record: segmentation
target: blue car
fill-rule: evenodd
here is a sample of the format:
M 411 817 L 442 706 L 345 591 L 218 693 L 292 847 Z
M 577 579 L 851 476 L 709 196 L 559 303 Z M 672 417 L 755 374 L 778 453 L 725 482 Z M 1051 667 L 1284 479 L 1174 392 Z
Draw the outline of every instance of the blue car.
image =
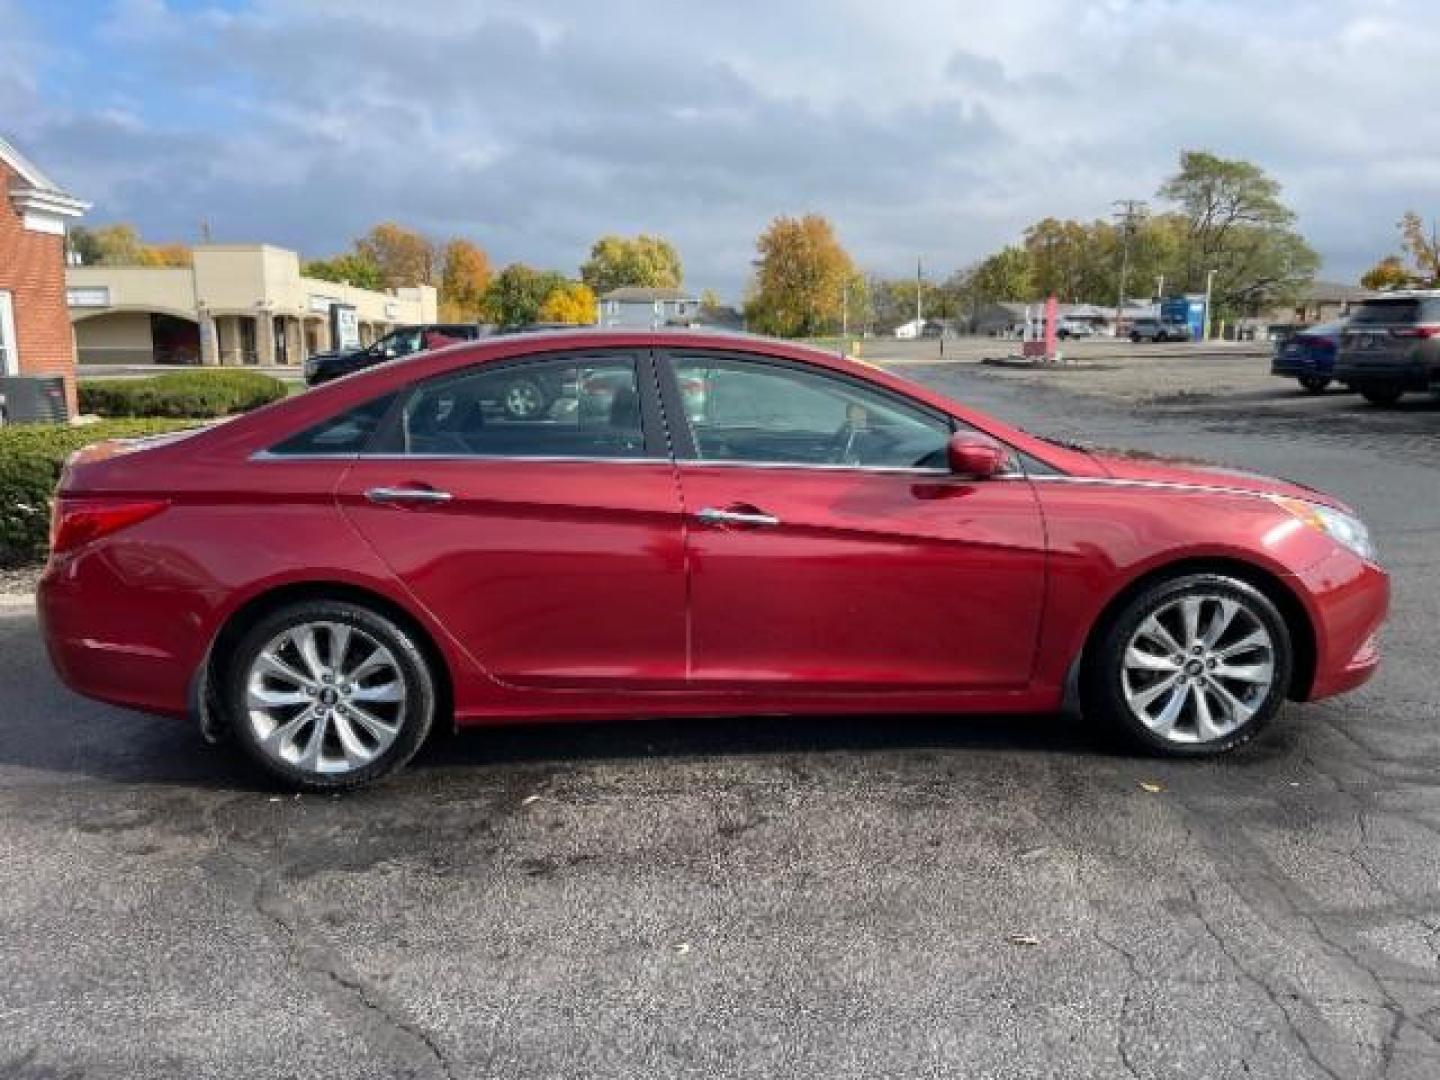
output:
M 1316 394 L 1324 391 L 1333 379 L 1335 362 L 1341 335 L 1345 325 L 1343 321 L 1314 326 L 1298 332 L 1276 343 L 1272 363 L 1272 375 L 1295 378 L 1306 391 Z

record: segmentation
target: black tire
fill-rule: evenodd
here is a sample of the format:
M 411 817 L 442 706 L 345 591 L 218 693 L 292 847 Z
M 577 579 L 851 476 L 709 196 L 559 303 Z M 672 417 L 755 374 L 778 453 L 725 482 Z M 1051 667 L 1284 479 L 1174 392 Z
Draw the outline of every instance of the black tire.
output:
M 1138 333 L 1132 332 L 1129 336 L 1130 341 L 1137 344 L 1141 342 L 1141 337 Z
M 1298 382 L 1303 389 L 1312 394 L 1318 394 L 1324 392 L 1330 384 L 1331 380 L 1329 377 L 1312 375 L 1298 376 Z
M 1365 400 L 1371 404 L 1380 407 L 1390 407 L 1397 403 L 1404 393 L 1402 387 L 1393 383 L 1369 383 L 1359 385 L 1360 393 Z
M 1087 652 L 1081 674 L 1081 698 L 1084 715 L 1106 723 L 1133 745 L 1153 754 L 1176 757 L 1205 757 L 1225 752 L 1250 740 L 1273 718 L 1287 696 L 1293 668 L 1293 648 L 1287 624 L 1272 601 L 1260 590 L 1246 582 L 1225 575 L 1205 573 L 1169 578 L 1148 586 L 1130 600 L 1096 634 Z M 1235 627 L 1235 632 L 1252 625 L 1264 627 L 1273 656 L 1273 672 L 1268 686 L 1256 687 L 1254 699 L 1244 704 L 1253 711 L 1232 730 L 1209 740 L 1179 741 L 1190 736 L 1183 724 L 1197 729 L 1195 696 L 1205 695 L 1207 715 L 1218 699 L 1208 688 L 1204 671 L 1192 678 L 1196 685 L 1180 692 L 1186 701 L 1172 738 L 1160 734 L 1135 714 L 1126 693 L 1126 654 L 1142 625 L 1159 612 L 1162 618 L 1171 604 L 1202 595 L 1213 605 L 1220 599 L 1234 601 L 1250 620 Z M 1233 642 L 1228 630 L 1214 642 L 1218 650 Z M 1157 682 L 1169 676 L 1156 674 Z
M 365 606 L 343 601 L 317 600 L 291 604 L 264 617 L 245 633 L 229 660 L 222 680 L 222 702 L 236 742 L 261 769 L 292 791 L 333 792 L 357 788 L 399 770 L 414 756 L 431 730 L 437 701 L 435 676 L 426 657 L 410 632 L 390 619 Z M 282 634 L 308 624 L 340 624 L 360 633 L 387 649 L 399 674 L 404 697 L 384 718 L 398 729 L 388 747 L 363 766 L 336 772 L 323 772 L 297 767 L 265 749 L 247 701 L 249 676 L 261 653 Z
M 516 421 L 532 421 L 544 418 L 553 400 L 552 396 L 541 381 L 531 376 L 518 376 L 505 384 L 501 405 L 506 417 Z

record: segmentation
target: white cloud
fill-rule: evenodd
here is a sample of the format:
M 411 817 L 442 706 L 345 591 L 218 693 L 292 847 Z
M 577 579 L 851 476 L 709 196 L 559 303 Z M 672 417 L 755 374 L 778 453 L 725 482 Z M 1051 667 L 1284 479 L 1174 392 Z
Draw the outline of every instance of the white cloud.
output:
M 528 0 L 456 5 L 446 0 L 257 0 L 248 8 L 175 13 L 160 0 L 123 0 L 112 9 L 104 40 L 154 83 L 147 107 L 98 99 L 90 109 L 48 110 L 34 137 L 105 215 L 134 218 L 156 236 L 184 236 L 203 215 L 227 238 L 273 240 L 322 254 L 382 217 L 473 236 L 497 256 L 572 269 L 599 232 L 647 229 L 675 237 L 694 281 L 739 293 L 757 231 L 778 212 L 827 212 L 861 262 L 884 272 L 905 272 L 920 253 L 932 267 L 957 267 L 1013 237 L 1040 215 L 1100 217 L 1116 197 L 1150 197 L 1185 146 L 1255 159 L 1279 178 L 1333 275 L 1350 276 L 1393 245 L 1397 214 L 1433 198 L 1440 176 L 1440 76 L 1431 60 L 1440 40 L 1431 0 L 1028 0 L 1002 4 L 948 0 L 741 0 L 704 6 Z M 0 110 L 36 88 L 22 63 L 0 63 Z M 208 100 L 227 126 L 196 122 Z M 166 94 L 189 110 L 159 107 Z

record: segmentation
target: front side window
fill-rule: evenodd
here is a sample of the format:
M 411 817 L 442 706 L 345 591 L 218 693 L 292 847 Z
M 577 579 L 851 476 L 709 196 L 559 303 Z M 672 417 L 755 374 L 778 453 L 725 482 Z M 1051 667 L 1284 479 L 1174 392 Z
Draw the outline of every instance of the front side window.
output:
M 568 357 L 515 365 L 483 367 L 433 380 L 413 389 L 402 408 L 385 452 L 443 456 L 626 458 L 645 456 L 645 448 L 635 358 L 604 355 Z
M 673 365 L 680 395 L 693 435 L 695 457 L 700 460 L 805 465 L 838 465 L 879 468 L 944 468 L 951 427 L 948 420 L 848 380 L 787 365 L 705 357 L 676 357 Z

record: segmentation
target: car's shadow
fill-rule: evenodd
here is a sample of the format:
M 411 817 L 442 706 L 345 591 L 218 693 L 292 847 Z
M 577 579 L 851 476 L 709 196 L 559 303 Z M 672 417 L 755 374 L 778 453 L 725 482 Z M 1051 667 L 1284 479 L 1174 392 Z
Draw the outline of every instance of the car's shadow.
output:
M 1125 754 L 1105 732 L 1071 715 L 877 715 L 681 718 L 588 722 L 557 722 L 437 731 L 391 788 L 424 783 L 427 774 L 507 766 L 559 766 L 604 761 L 911 751 L 1088 755 Z M 28 782 L 69 776 L 127 785 L 170 785 L 214 790 L 273 791 L 277 788 L 246 762 L 234 745 L 208 746 L 190 723 L 158 718 L 68 698 L 65 708 L 46 709 L 44 718 L 29 714 L 0 718 L 0 771 Z

